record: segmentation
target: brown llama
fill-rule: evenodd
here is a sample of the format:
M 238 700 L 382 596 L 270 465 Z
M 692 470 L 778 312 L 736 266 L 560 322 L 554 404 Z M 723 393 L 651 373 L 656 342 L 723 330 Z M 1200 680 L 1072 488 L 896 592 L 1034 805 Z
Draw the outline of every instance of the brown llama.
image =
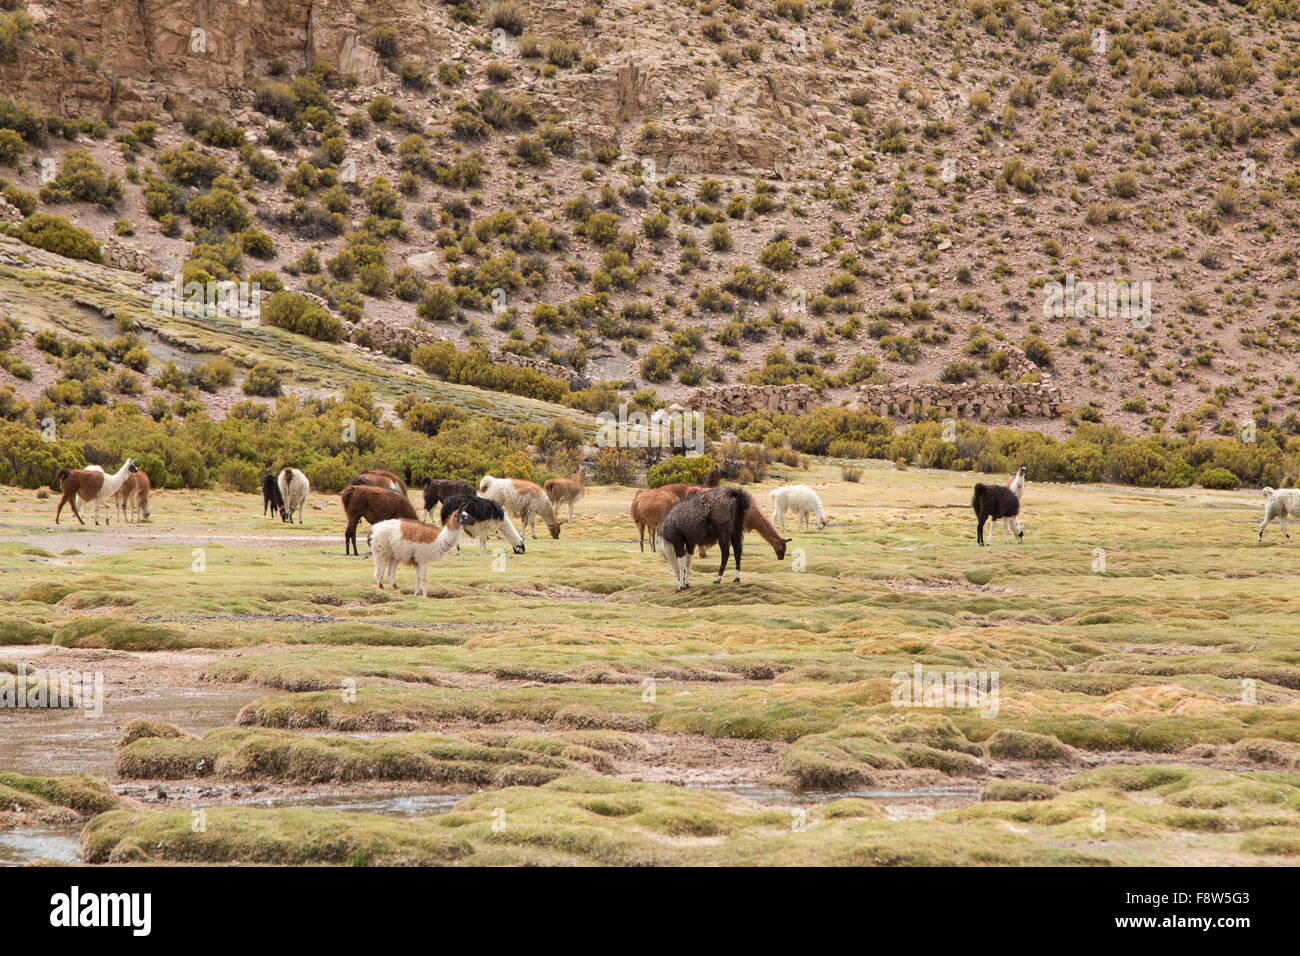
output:
M 651 550 L 656 550 L 658 528 L 670 508 L 683 498 L 706 491 L 702 486 L 682 486 L 686 489 L 682 495 L 676 494 L 667 486 L 660 488 L 639 490 L 634 496 L 630 511 L 631 517 L 638 530 L 641 551 L 644 552 L 646 534 L 648 530 Z
M 86 524 L 76 504 L 94 502 L 94 523 L 99 525 L 99 512 L 101 501 L 107 508 L 111 498 L 118 492 L 129 475 L 138 471 L 134 461 L 128 458 L 124 464 L 115 474 L 109 475 L 99 469 L 58 469 L 56 479 L 62 492 L 62 497 L 56 509 L 56 524 L 58 524 L 62 508 L 65 504 L 70 504 L 72 511 L 82 525 Z M 109 517 L 106 513 L 105 524 L 109 523 Z
M 453 497 L 460 496 L 471 498 L 477 497 L 478 491 L 471 483 L 452 479 L 437 479 L 430 477 L 426 477 L 423 486 L 424 509 L 427 517 L 431 520 L 435 507 L 441 502 L 445 502 Z
M 359 554 L 356 539 L 356 531 L 359 521 L 364 518 L 372 526 L 382 521 L 397 518 L 417 520 L 415 511 L 408 497 L 394 490 L 366 485 L 350 485 L 341 492 L 340 497 L 347 520 L 345 531 L 345 554 Z
M 584 495 L 586 486 L 585 475 L 585 468 L 579 467 L 577 479 L 555 478 L 547 480 L 542 487 L 555 507 L 566 505 L 568 509 L 568 520 L 573 522 L 575 505 Z
M 369 469 L 360 473 L 350 481 L 349 485 L 366 485 L 398 491 L 405 496 L 409 492 L 403 479 L 391 471 L 379 469 Z
M 115 503 L 124 523 L 134 522 L 138 523 L 150 516 L 148 501 L 151 484 L 146 472 L 139 470 L 129 475 L 114 498 Z

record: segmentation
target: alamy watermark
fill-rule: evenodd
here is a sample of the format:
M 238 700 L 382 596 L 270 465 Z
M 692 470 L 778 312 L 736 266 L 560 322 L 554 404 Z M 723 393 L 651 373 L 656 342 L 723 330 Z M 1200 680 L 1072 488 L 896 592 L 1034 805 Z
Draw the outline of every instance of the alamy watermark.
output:
M 597 415 L 598 424 L 595 441 L 599 448 L 633 448 L 686 449 L 702 455 L 706 448 L 703 413 L 698 411 L 660 409 L 649 415 L 639 409 L 629 411 L 627 403 L 621 403 L 616 413 L 605 411 Z
M 174 282 L 154 282 L 151 286 L 153 316 L 159 317 L 169 316 L 212 317 L 237 321 L 246 329 L 260 325 L 261 294 L 260 284 L 256 282 L 214 281 L 202 282 L 194 281 L 182 283 L 179 277 Z
M 1130 319 L 1135 328 L 1145 329 L 1150 327 L 1152 315 L 1152 291 L 1150 282 L 1126 281 L 1078 282 L 1073 274 L 1068 274 L 1064 283 L 1054 281 L 1046 283 L 1042 288 L 1046 296 L 1043 307 L 1043 317 L 1103 318 L 1108 317 Z
M 911 673 L 900 671 L 891 675 L 891 703 L 897 708 L 966 708 L 978 710 L 981 718 L 995 718 L 999 710 L 999 671 L 924 671 L 921 664 L 916 663 Z
M 98 718 L 104 714 L 104 676 L 102 672 L 95 672 L 27 670 L 26 665 L 19 665 L 17 673 L 0 673 L 0 709 L 82 709 L 88 718 Z

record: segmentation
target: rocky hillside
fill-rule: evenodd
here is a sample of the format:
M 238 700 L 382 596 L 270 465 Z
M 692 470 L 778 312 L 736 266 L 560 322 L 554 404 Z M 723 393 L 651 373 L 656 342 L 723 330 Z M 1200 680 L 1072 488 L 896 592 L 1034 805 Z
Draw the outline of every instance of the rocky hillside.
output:
M 262 320 L 408 357 L 413 345 L 442 338 L 575 381 L 618 381 L 626 395 L 651 386 L 666 400 L 725 394 L 734 403 L 737 385 L 811 385 L 823 402 L 876 407 L 889 383 L 911 396 L 934 382 L 984 396 L 1039 381 L 1043 402 L 954 401 L 955 413 L 999 421 L 1011 413 L 1039 430 L 1067 434 L 1080 419 L 1118 424 L 1131 432 L 1237 433 L 1249 417 L 1300 426 L 1295 368 L 1300 318 L 1295 252 L 1300 204 L 1300 3 L 1078 3 L 971 0 L 962 4 L 787 0 L 439 3 L 414 0 L 64 0 L 0 1 L 0 75 L 12 100 L 0 101 L 0 153 L 9 232 L 34 245 L 135 270 L 157 281 L 257 282 Z M 43 383 L 0 367 L 0 384 L 34 399 Z M 911 400 L 886 404 L 901 419 L 925 411 Z M 0 286 L 0 307 L 24 320 Z

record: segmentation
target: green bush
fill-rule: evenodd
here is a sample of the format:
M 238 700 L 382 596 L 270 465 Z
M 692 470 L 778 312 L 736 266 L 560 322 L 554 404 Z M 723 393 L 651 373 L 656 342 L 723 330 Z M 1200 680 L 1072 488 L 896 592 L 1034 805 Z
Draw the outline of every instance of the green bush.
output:
M 283 291 L 273 293 L 261 307 L 261 317 L 267 324 L 323 341 L 336 342 L 343 338 L 343 328 L 340 320 L 318 304 L 297 293 Z
M 74 225 L 64 217 L 36 212 L 19 224 L 9 226 L 6 231 L 11 235 L 32 246 L 63 256 L 98 263 L 103 262 L 100 244 L 91 233 Z
M 1241 486 L 1242 482 L 1235 474 L 1223 467 L 1213 467 L 1203 470 L 1200 474 L 1198 480 L 1199 484 L 1206 489 L 1235 490 Z
M 702 485 L 717 465 L 712 456 L 704 455 L 690 457 L 683 455 L 675 455 L 651 467 L 646 473 L 646 485 L 650 488 L 656 488 L 663 485 L 682 482 Z
M 81 202 L 90 203 L 106 208 L 115 207 L 122 197 L 122 186 L 115 176 L 106 176 L 88 151 L 74 148 L 65 155 L 63 165 L 56 177 L 40 189 L 40 198 L 47 203 L 68 203 Z

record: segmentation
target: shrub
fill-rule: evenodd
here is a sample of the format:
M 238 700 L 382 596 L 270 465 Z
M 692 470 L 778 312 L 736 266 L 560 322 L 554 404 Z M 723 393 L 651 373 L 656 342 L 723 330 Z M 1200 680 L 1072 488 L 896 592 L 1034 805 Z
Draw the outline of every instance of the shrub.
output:
M 241 386 L 243 392 L 250 396 L 276 397 L 280 395 L 282 391 L 280 376 L 268 362 L 259 362 L 249 372 Z
M 261 307 L 261 317 L 270 325 L 319 340 L 335 342 L 343 338 L 343 328 L 340 320 L 320 305 L 297 293 L 283 291 L 272 294 Z
M 48 203 L 63 203 L 86 202 L 106 208 L 115 207 L 122 197 L 122 187 L 115 176 L 106 176 L 88 151 L 74 148 L 67 153 L 58 175 L 41 189 L 40 194 L 42 200 Z
M 695 484 L 702 484 L 717 464 L 711 455 L 703 455 L 691 457 L 683 455 L 675 455 L 651 467 L 646 474 L 646 485 L 650 488 L 656 488 L 666 484 L 683 482 Z
M 88 232 L 75 226 L 64 217 L 36 212 L 19 224 L 9 228 L 10 234 L 28 244 L 56 254 L 97 263 L 102 262 L 100 243 Z
M 1198 482 L 1204 489 L 1235 490 L 1241 486 L 1242 482 L 1233 472 L 1221 467 L 1211 467 L 1203 470 L 1199 475 Z

